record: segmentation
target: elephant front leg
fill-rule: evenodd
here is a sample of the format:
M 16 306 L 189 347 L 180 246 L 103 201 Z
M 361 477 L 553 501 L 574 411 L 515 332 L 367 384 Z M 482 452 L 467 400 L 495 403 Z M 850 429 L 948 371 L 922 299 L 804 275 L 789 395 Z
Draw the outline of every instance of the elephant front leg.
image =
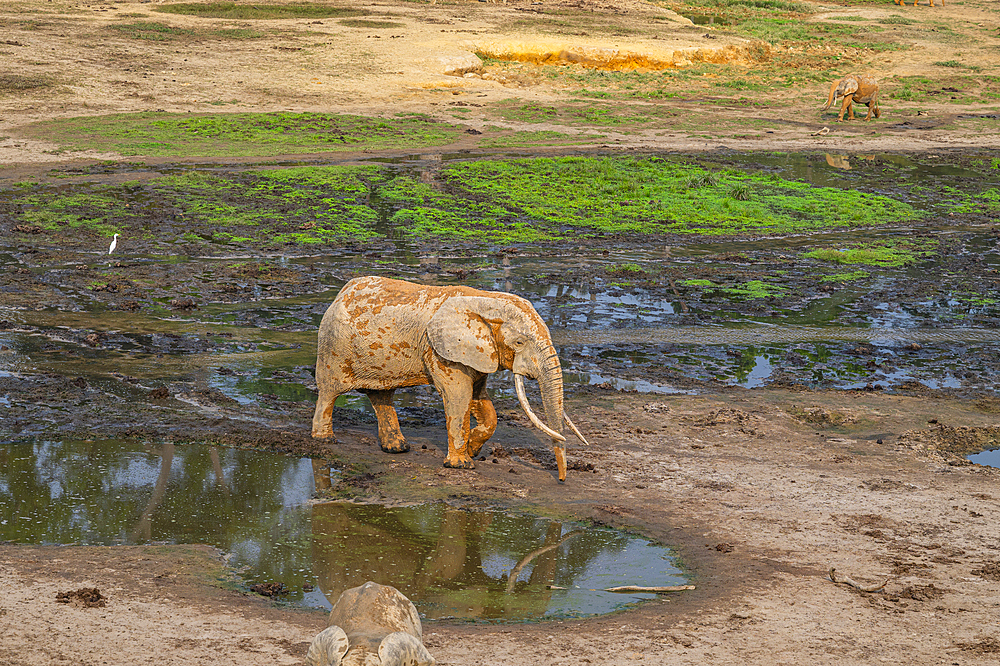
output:
M 409 451 L 410 447 L 401 433 L 396 412 L 393 406 L 392 401 L 394 390 L 365 391 L 373 407 L 378 421 L 378 433 L 381 449 L 389 453 L 401 453 Z
M 474 386 L 474 397 L 471 404 L 470 414 L 476 419 L 477 424 L 475 428 L 471 430 L 468 447 L 470 457 L 475 458 L 480 452 L 484 444 L 494 434 L 497 424 L 497 415 L 485 386 L 487 377 L 486 375 L 482 379 L 478 380 Z

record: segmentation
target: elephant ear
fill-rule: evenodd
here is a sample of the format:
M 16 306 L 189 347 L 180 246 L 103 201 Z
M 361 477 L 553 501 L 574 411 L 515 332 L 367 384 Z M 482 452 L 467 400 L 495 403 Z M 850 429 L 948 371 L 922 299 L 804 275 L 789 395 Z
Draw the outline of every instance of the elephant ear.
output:
M 434 666 L 436 662 L 419 639 L 412 635 L 404 632 L 395 632 L 385 636 L 380 645 L 378 651 L 382 666 Z
M 846 95 L 851 94 L 857 91 L 859 86 L 857 79 L 850 77 L 852 78 L 844 79 L 841 83 L 840 88 L 842 92 L 842 95 Z
M 501 320 L 500 311 L 493 299 L 487 297 L 471 296 L 455 296 L 445 301 L 428 322 L 427 332 L 430 343 L 435 352 L 444 359 L 469 366 L 480 372 L 487 373 L 495 372 L 499 366 L 499 353 L 492 329 L 487 319 Z
M 340 666 L 343 659 L 349 648 L 348 638 L 343 629 L 335 625 L 326 628 L 315 637 L 308 650 L 306 657 L 307 666 Z

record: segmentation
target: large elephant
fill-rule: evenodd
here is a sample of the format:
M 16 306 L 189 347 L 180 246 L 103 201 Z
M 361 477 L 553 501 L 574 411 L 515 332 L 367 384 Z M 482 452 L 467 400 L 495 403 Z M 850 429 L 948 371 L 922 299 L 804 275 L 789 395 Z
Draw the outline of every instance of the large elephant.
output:
M 868 113 L 865 120 L 870 120 L 873 112 L 876 118 L 880 117 L 880 109 L 878 100 L 879 90 L 879 85 L 876 79 L 870 75 L 860 75 L 852 74 L 832 83 L 830 89 L 828 101 L 823 111 L 828 110 L 835 100 L 844 97 L 838 120 L 842 121 L 847 111 L 849 120 L 854 120 L 853 103 L 865 104 L 868 108 Z
M 368 395 L 377 417 L 380 446 L 385 452 L 404 452 L 410 449 L 401 433 L 391 397 L 396 388 L 433 384 L 443 398 L 448 438 L 448 453 L 443 466 L 454 468 L 474 468 L 473 459 L 496 429 L 497 416 L 486 389 L 487 375 L 501 368 L 513 371 L 519 402 L 532 423 L 552 438 L 560 482 L 565 481 L 566 463 L 562 426 L 564 421 L 581 440 L 587 443 L 563 410 L 562 371 L 547 326 L 527 300 L 508 293 L 483 291 L 462 286 L 430 287 L 398 280 L 370 276 L 349 280 L 325 313 L 318 332 L 316 377 L 319 393 L 312 426 L 313 438 L 332 437 L 332 412 L 335 399 L 348 390 L 358 390 Z M 523 389 L 523 377 L 538 379 L 547 422 L 543 423 L 531 410 Z

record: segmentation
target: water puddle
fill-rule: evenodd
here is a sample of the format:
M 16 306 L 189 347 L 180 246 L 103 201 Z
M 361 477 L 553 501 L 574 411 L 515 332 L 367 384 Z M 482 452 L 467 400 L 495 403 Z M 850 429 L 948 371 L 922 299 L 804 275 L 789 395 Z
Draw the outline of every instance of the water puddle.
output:
M 397 587 L 412 600 L 425 618 L 479 621 L 524 621 L 605 614 L 655 597 L 649 594 L 606 592 L 605 588 L 620 585 L 658 586 L 685 584 L 683 576 L 668 550 L 639 537 L 612 530 L 493 510 L 470 511 L 435 503 L 393 508 L 372 505 L 309 502 L 317 487 L 329 487 L 332 472 L 323 462 L 252 451 L 197 445 L 135 445 L 114 441 L 38 441 L 0 445 L 0 540 L 26 544 L 87 544 L 208 543 L 230 554 L 229 562 L 246 584 L 282 582 L 289 593 L 282 599 L 301 606 L 328 608 L 343 590 L 371 580 Z
M 967 458 L 969 461 L 977 464 L 991 467 L 1000 468 L 1000 449 L 993 449 L 984 451 L 974 454 L 968 455 Z

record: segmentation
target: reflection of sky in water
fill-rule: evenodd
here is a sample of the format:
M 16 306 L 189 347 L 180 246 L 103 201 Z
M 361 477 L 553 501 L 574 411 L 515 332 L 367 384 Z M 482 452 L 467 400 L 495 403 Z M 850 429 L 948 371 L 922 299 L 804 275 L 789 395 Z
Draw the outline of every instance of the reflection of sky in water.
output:
M 730 380 L 730 383 L 742 386 L 746 388 L 756 388 L 764 385 L 773 372 L 773 366 L 766 356 L 762 355 L 755 356 L 755 362 L 754 366 L 742 381 L 736 379 Z
M 1000 449 L 995 449 L 993 450 L 985 451 L 967 456 L 968 460 L 976 464 L 999 468 L 1000 468 Z
M 596 585 L 641 584 L 649 577 L 656 584 L 678 584 L 679 569 L 660 566 L 670 554 L 664 548 L 636 548 L 646 541 L 606 529 L 587 529 L 559 541 L 584 526 L 498 512 L 465 512 L 435 504 L 396 509 L 373 506 L 311 504 L 315 476 L 312 461 L 259 452 L 195 445 L 146 446 L 114 441 L 44 441 L 3 446 L 0 452 L 7 464 L 0 472 L 0 542 L 110 545 L 136 543 L 206 543 L 230 554 L 229 561 L 247 583 L 282 582 L 289 590 L 288 601 L 314 607 L 330 607 L 330 576 L 347 576 L 354 585 L 385 574 L 396 579 L 379 582 L 418 587 L 413 600 L 428 617 L 464 617 L 494 620 L 603 613 L 640 599 L 638 595 L 610 595 L 588 591 Z M 521 562 L 516 591 L 506 592 L 508 573 Z M 525 556 L 556 540 L 555 547 L 525 563 Z M 575 590 L 556 594 L 542 584 L 551 581 Z M 393 561 L 407 566 L 393 569 Z
M 919 321 L 911 314 L 897 304 L 881 303 L 874 307 L 879 313 L 869 317 L 872 328 L 915 328 L 919 326 Z

